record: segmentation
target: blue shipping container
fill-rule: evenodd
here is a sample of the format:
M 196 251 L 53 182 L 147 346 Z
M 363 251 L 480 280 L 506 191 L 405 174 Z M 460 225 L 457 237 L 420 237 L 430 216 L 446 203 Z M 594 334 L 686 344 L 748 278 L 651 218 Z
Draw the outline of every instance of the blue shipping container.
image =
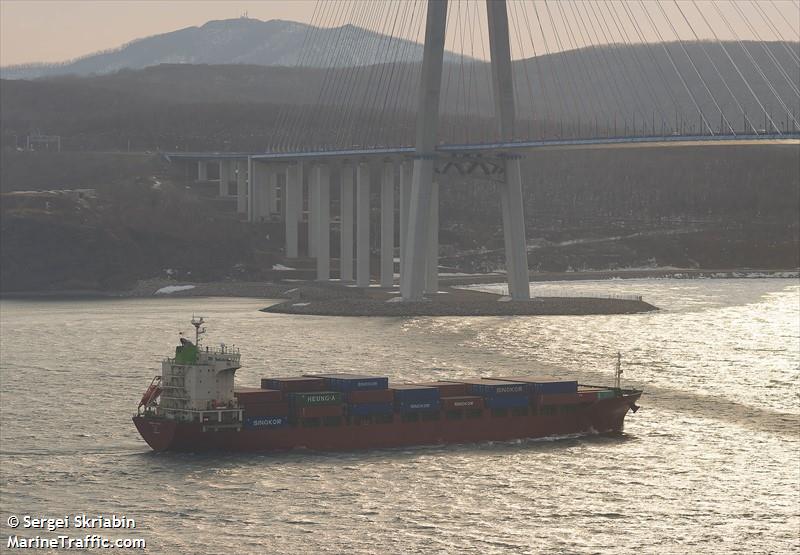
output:
M 324 379 L 327 387 L 335 391 L 339 391 L 344 392 L 360 390 L 374 390 L 387 389 L 388 385 L 388 377 L 347 374 L 332 374 L 328 375 L 322 375 L 316 376 Z
M 469 383 L 469 389 L 472 394 L 491 397 L 506 395 L 514 396 L 523 394 L 529 391 L 529 385 L 521 382 L 496 382 L 486 381 L 486 383 Z
M 486 406 L 491 409 L 504 409 L 528 407 L 530 402 L 528 395 L 500 395 L 498 396 L 485 397 L 485 402 Z
M 552 382 L 541 382 L 533 384 L 535 393 L 547 395 L 548 394 L 558 394 L 577 393 L 577 389 L 578 385 L 577 381 L 554 381 Z
M 393 386 L 395 402 L 399 404 L 406 403 L 411 403 L 438 402 L 440 398 L 439 388 L 419 386 L 401 386 Z
M 245 428 L 272 428 L 286 426 L 288 423 L 288 417 L 284 416 L 261 416 L 257 417 L 249 417 L 245 418 L 244 425 Z
M 417 401 L 406 401 L 397 403 L 398 410 L 402 412 L 423 411 L 432 411 L 439 410 L 439 400 Z
M 347 406 L 347 413 L 351 416 L 362 416 L 383 415 L 392 414 L 394 411 L 394 406 L 390 403 L 362 403 L 360 404 L 352 404 Z

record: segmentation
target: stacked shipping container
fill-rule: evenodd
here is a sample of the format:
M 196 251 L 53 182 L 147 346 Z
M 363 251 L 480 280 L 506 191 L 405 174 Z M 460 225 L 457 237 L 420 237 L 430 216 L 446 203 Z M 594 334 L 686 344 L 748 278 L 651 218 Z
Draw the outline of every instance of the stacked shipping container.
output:
M 526 409 L 531 406 L 542 407 L 587 403 L 616 396 L 615 390 L 586 386 L 578 387 L 577 381 L 529 376 L 495 377 L 458 381 L 443 381 L 389 386 L 387 377 L 351 374 L 320 374 L 297 377 L 265 378 L 261 380 L 262 388 L 237 388 L 235 395 L 245 414 L 245 425 L 251 427 L 282 426 L 297 418 L 308 418 L 392 416 L 395 412 L 406 413 L 440 411 L 477 410 Z

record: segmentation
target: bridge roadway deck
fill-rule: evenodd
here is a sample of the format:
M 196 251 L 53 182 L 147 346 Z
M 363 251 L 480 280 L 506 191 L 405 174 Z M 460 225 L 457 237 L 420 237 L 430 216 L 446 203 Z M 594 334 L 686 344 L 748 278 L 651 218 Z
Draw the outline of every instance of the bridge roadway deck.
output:
M 800 131 L 791 133 L 775 134 L 672 136 L 618 137 L 611 138 L 561 139 L 532 140 L 468 144 L 444 144 L 437 147 L 437 152 L 456 156 L 465 155 L 507 154 L 514 151 L 540 149 L 552 150 L 575 149 L 642 148 L 647 147 L 654 148 L 721 145 L 762 145 L 766 144 L 785 145 L 800 145 Z M 164 156 L 169 160 L 230 160 L 251 158 L 264 163 L 275 162 L 289 162 L 313 159 L 392 157 L 413 157 L 415 153 L 414 147 L 375 147 L 332 150 L 313 150 L 296 152 L 165 152 Z

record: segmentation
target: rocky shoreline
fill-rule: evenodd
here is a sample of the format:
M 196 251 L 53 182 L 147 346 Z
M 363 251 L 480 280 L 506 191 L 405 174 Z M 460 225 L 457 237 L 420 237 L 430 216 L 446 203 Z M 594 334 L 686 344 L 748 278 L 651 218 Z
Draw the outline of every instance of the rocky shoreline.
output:
M 397 302 L 397 291 L 374 287 L 362 289 L 333 282 L 321 283 L 311 281 L 287 280 L 268 283 L 262 282 L 230 281 L 186 284 L 167 279 L 152 279 L 139 282 L 134 289 L 126 291 L 62 291 L 6 292 L 1 295 L 5 299 L 132 298 L 175 297 L 237 297 L 282 300 L 261 310 L 272 313 L 333 316 L 475 316 L 627 314 L 647 312 L 659 309 L 640 298 L 539 297 L 526 302 L 514 301 L 493 293 L 457 288 L 464 285 L 504 282 L 503 274 L 442 276 L 440 280 L 442 292 L 434 298 L 412 303 Z M 773 270 L 735 269 L 707 270 L 658 268 L 603 271 L 550 273 L 531 273 L 531 281 L 548 281 L 665 278 L 685 279 L 708 278 L 722 279 L 733 278 L 798 277 L 798 270 Z
M 331 316 L 388 317 L 447 316 L 500 316 L 523 315 L 588 315 L 611 314 L 631 314 L 659 310 L 654 306 L 641 300 L 604 298 L 559 298 L 555 297 L 535 298 L 529 301 L 502 301 L 498 299 L 466 299 L 462 298 L 444 300 L 438 299 L 419 302 L 389 302 L 376 299 L 347 299 L 312 301 L 296 300 L 284 302 L 262 309 L 263 312 L 301 315 Z

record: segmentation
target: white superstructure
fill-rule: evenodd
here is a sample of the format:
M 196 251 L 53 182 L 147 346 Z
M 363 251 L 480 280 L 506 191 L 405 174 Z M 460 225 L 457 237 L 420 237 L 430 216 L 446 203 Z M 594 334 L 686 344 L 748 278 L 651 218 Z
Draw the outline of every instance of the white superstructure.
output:
M 153 383 L 160 393 L 147 400 L 143 399 L 145 413 L 173 420 L 203 422 L 208 429 L 217 428 L 240 427 L 242 419 L 242 411 L 238 406 L 234 393 L 235 371 L 241 367 L 239 349 L 222 344 L 216 348 L 200 345 L 200 337 L 205 331 L 203 318 L 193 318 L 192 323 L 197 331 L 195 344 L 183 337 L 174 357 L 163 359 L 161 376 L 156 376 Z

